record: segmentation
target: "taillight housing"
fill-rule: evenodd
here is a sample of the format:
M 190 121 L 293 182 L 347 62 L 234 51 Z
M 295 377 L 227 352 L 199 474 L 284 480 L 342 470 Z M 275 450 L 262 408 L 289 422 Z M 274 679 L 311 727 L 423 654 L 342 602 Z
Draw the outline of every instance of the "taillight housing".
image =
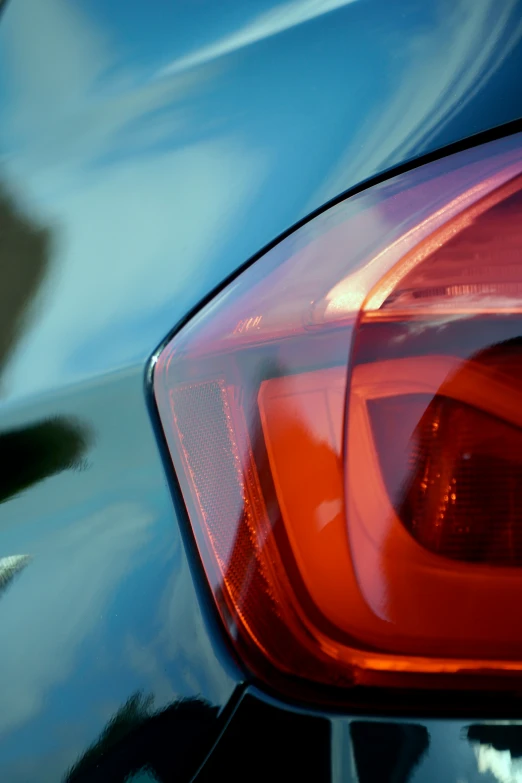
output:
M 243 662 L 262 679 L 285 676 L 329 686 L 386 684 L 403 687 L 435 687 L 443 676 L 446 687 L 461 688 L 522 671 L 522 135 L 516 135 L 440 159 L 379 183 L 330 208 L 287 237 L 245 270 L 177 333 L 157 357 L 153 392 L 205 572 L 224 624 Z

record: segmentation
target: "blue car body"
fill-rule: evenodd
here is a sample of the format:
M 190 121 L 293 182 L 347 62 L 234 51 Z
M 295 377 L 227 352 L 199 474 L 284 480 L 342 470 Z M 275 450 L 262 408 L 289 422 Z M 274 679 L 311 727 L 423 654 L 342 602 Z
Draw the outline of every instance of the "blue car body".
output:
M 286 231 L 331 200 L 397 168 L 522 127 L 522 1 L 513 0 L 284 0 L 148 0 L 9 0 L 0 11 L 0 337 L 0 780 L 4 781 L 215 780 L 223 776 L 233 780 L 404 781 L 514 780 L 522 750 L 522 709 L 515 693 L 501 705 L 479 700 L 467 714 L 454 699 L 404 715 L 400 704 L 359 712 L 329 711 L 303 703 L 289 704 L 252 683 L 226 643 L 205 588 L 183 508 L 176 493 L 150 396 L 150 361 L 158 346 L 241 265 Z

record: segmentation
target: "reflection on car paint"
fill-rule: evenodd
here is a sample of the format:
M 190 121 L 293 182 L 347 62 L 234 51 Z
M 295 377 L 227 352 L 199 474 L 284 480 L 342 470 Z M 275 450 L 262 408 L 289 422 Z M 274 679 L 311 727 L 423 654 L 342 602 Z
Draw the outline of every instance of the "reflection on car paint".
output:
M 144 399 L 144 368 L 157 345 L 210 290 L 266 243 L 331 197 L 388 167 L 522 116 L 520 2 L 391 3 L 381 0 L 328 5 L 328 13 L 311 12 L 319 4 L 265 0 L 182 3 L 81 0 L 17 0 L 3 4 L 0 22 L 0 178 L 9 214 L 20 215 L 33 237 L 34 262 L 19 282 L 21 250 L 10 268 L 0 254 L 3 304 L 0 316 L 0 436 L 38 458 L 24 481 L 11 477 L 0 505 L 0 558 L 31 556 L 1 595 L 0 620 L 4 640 L 0 650 L 0 778 L 11 781 L 61 781 L 136 693 L 154 694 L 153 716 L 190 697 L 222 710 L 243 678 L 225 651 L 197 576 L 182 509 L 174 505 Z M 50 427 L 66 442 L 60 461 L 48 451 Z M 436 751 L 432 729 L 430 752 L 412 774 L 419 775 Z M 466 740 L 474 772 L 478 776 L 475 754 Z

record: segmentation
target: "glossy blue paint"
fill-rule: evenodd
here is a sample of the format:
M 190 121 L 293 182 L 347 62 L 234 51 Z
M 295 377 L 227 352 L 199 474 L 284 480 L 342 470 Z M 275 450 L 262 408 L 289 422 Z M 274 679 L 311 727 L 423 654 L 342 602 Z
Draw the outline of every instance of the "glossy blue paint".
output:
M 14 239 L 0 259 L 0 444 L 4 465 L 33 465 L 23 478 L 13 469 L 2 486 L 0 513 L 0 558 L 27 554 L 30 559 L 0 562 L 0 777 L 11 781 L 59 780 L 135 693 L 145 694 L 130 706 L 144 718 L 186 697 L 197 697 L 216 709 L 224 708 L 241 679 L 204 614 L 203 599 L 189 568 L 190 553 L 172 497 L 143 392 L 146 362 L 160 341 L 217 284 L 274 237 L 334 196 L 391 166 L 522 116 L 521 2 L 442 0 L 433 3 L 375 0 L 296 0 L 242 3 L 237 0 L 130 0 L 10 0 L 0 20 L 0 211 Z

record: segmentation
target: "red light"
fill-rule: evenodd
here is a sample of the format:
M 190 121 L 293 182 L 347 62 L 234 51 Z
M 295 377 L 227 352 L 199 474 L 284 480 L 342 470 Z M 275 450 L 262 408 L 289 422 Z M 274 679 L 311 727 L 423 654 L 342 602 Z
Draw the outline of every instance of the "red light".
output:
M 265 679 L 274 671 L 329 685 L 370 684 L 387 675 L 389 684 L 408 686 L 413 675 L 423 675 L 422 686 L 434 683 L 433 675 L 460 672 L 451 685 L 462 688 L 469 676 L 522 671 L 522 635 L 518 620 L 522 598 L 522 238 L 522 139 L 515 136 L 426 165 L 362 192 L 322 214 L 273 249 L 241 275 L 181 330 L 160 354 L 153 379 L 158 408 L 208 580 L 231 638 L 248 665 Z

